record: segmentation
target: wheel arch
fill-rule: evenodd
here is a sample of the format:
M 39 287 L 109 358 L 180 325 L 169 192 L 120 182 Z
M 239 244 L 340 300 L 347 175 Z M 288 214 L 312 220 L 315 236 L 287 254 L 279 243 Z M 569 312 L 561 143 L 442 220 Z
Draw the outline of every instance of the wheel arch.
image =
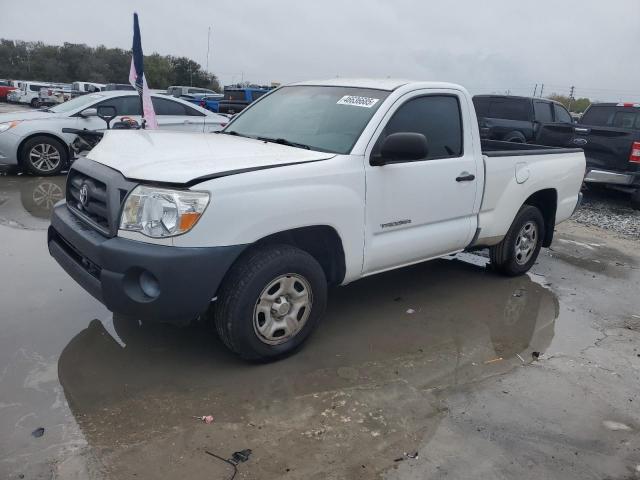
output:
M 538 191 L 529 196 L 525 201 L 523 205 L 530 205 L 539 209 L 543 215 L 545 226 L 545 235 L 543 241 L 542 246 L 549 247 L 552 243 L 554 232 L 558 198 L 557 190 L 553 188 L 546 188 Z
M 517 130 L 513 130 L 504 135 L 504 141 L 507 141 L 515 143 L 526 143 L 526 137 L 521 131 Z
M 61 143 L 64 147 L 66 156 L 67 156 L 66 161 L 68 161 L 71 157 L 71 152 L 68 144 L 61 137 L 49 132 L 37 132 L 29 135 L 22 139 L 19 144 L 17 150 L 17 164 L 21 167 L 23 167 L 22 162 L 23 164 L 22 156 L 24 145 L 30 140 L 36 137 L 48 137 Z
M 328 225 L 315 225 L 286 230 L 268 235 L 254 242 L 249 248 L 257 248 L 261 245 L 270 244 L 287 244 L 301 249 L 316 259 L 322 268 L 329 284 L 338 285 L 344 280 L 346 272 L 346 260 L 342 240 L 335 228 Z

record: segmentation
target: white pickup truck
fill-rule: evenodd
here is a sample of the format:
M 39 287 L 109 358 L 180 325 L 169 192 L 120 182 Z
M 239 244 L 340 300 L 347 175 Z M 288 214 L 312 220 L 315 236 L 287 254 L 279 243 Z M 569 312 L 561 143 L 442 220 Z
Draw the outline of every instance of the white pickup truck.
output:
M 272 358 L 288 353 L 300 345 L 317 326 L 325 310 L 328 283 L 343 285 L 373 274 L 467 250 L 489 247 L 494 270 L 507 275 L 521 275 L 533 265 L 542 246 L 550 246 L 556 224 L 569 218 L 578 204 L 586 164 L 583 151 L 493 142 L 481 144 L 472 99 L 463 87 L 446 83 L 337 79 L 328 81 L 299 83 L 275 89 L 238 115 L 218 134 L 197 134 L 157 131 L 109 131 L 89 156 L 74 163 L 68 174 L 66 200 L 55 207 L 48 236 L 49 252 L 76 281 L 114 312 L 148 320 L 181 323 L 211 312 L 220 337 L 229 348 L 248 359 Z

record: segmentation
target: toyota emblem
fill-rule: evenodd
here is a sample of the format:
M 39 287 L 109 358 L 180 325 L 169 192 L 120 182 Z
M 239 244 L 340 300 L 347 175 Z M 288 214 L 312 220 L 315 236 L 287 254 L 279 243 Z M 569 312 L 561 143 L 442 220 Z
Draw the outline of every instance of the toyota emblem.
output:
M 82 185 L 79 191 L 80 201 L 81 205 L 85 207 L 87 206 L 89 194 L 87 184 L 82 184 Z

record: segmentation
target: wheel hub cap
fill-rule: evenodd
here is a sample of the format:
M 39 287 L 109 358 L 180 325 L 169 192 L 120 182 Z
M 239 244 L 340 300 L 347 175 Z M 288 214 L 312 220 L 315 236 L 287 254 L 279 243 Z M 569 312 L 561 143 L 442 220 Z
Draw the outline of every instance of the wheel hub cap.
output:
M 273 313 L 279 317 L 283 317 L 289 313 L 291 309 L 291 305 L 288 300 L 286 296 L 281 296 L 276 299 L 273 303 L 271 308 Z
M 276 345 L 284 343 L 299 333 L 307 322 L 312 308 L 312 294 L 309 282 L 299 274 L 286 274 L 277 277 L 267 284 L 260 295 L 255 307 L 253 321 L 255 333 L 262 342 L 271 345 Z
M 539 238 L 538 232 L 538 228 L 535 222 L 530 221 L 530 222 L 525 223 L 518 234 L 515 245 L 514 253 L 516 262 L 520 265 L 526 264 L 532 257 L 536 249 Z

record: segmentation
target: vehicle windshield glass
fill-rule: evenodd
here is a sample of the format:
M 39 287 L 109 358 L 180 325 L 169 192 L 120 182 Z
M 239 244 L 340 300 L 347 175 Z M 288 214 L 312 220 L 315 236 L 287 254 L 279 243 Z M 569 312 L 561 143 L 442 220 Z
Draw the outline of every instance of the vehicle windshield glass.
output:
M 381 90 L 344 87 L 322 86 L 293 86 L 280 88 L 254 104 L 233 120 L 225 130 L 249 137 L 262 137 L 274 139 L 283 139 L 289 142 L 308 145 L 311 149 L 335 153 L 346 154 L 350 151 L 369 121 L 390 92 Z
M 640 129 L 640 108 L 636 107 L 600 106 L 593 106 L 587 110 L 579 123 L 587 125 L 629 129 Z
M 89 95 L 83 95 L 70 100 L 48 109 L 52 112 L 57 113 L 67 113 L 72 111 L 94 103 L 104 98 L 104 95 L 96 94 L 91 94 Z

